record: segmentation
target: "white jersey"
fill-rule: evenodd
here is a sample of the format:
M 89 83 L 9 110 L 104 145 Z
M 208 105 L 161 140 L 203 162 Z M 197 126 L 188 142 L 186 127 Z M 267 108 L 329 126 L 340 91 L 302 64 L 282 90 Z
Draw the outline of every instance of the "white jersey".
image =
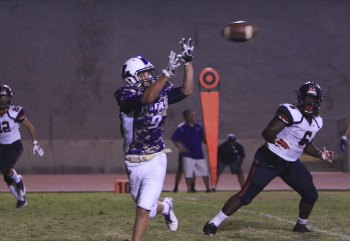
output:
M 19 132 L 20 124 L 25 118 L 24 114 L 24 110 L 22 107 L 18 106 L 14 106 L 10 105 L 7 112 L 2 115 L 2 117 L 0 114 L 0 144 L 10 144 L 16 141 L 21 139 L 20 130 Z
M 268 149 L 282 158 L 287 161 L 293 162 L 299 159 L 302 154 L 307 143 L 312 142 L 317 132 L 322 128 L 323 124 L 323 120 L 320 116 L 316 116 L 312 118 L 312 122 L 310 124 L 297 107 L 291 104 L 281 104 L 276 113 L 276 117 L 278 118 L 286 124 L 286 126 L 281 132 L 277 134 L 277 138 L 282 138 L 290 145 L 290 149 L 284 149 L 279 147 L 272 143 L 267 143 Z

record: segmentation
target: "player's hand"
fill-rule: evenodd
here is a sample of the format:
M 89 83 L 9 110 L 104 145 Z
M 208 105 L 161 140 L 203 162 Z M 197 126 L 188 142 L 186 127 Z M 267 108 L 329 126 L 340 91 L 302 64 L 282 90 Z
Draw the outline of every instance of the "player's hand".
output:
M 190 38 L 187 40 L 184 38 L 182 38 L 179 43 L 180 47 L 181 54 L 178 54 L 178 56 L 184 63 L 186 65 L 192 62 L 194 46 L 195 42 Z
M 175 70 L 177 68 L 180 66 L 179 59 L 174 51 L 171 51 L 168 58 L 168 66 L 167 68 L 163 70 L 163 73 L 169 78 L 173 76 L 174 76 Z
M 326 162 L 332 163 L 334 154 L 334 152 L 332 151 L 327 150 L 326 147 L 323 147 L 321 151 L 320 152 L 320 158 L 324 161 L 328 161 Z
M 347 136 L 345 135 L 343 135 L 340 140 L 340 147 L 341 151 L 345 152 L 344 151 L 346 150 L 347 144 Z
M 44 154 L 44 150 L 38 145 L 38 141 L 34 140 L 36 141 L 33 141 L 33 155 L 37 154 L 36 153 L 40 156 L 42 157 Z
M 280 148 L 283 149 L 287 150 L 290 149 L 290 145 L 287 140 L 285 140 L 281 138 L 276 138 L 274 142 L 275 145 Z

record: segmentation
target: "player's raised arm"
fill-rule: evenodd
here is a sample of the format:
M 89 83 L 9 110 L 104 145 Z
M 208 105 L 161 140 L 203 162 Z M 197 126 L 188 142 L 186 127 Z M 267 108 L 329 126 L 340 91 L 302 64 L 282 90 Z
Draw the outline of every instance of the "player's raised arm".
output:
M 190 37 L 187 41 L 184 37 L 179 43 L 180 45 L 181 54 L 178 55 L 184 63 L 184 67 L 183 88 L 183 94 L 187 96 L 193 93 L 194 87 L 194 73 L 192 63 L 193 54 L 194 46 L 194 42 Z
M 148 104 L 152 103 L 156 99 L 163 88 L 167 80 L 173 76 L 174 76 L 175 69 L 179 67 L 180 66 L 179 59 L 174 51 L 171 51 L 168 58 L 168 64 L 167 68 L 162 71 L 163 72 L 155 82 L 151 85 L 147 87 L 141 99 L 141 103 L 144 104 Z

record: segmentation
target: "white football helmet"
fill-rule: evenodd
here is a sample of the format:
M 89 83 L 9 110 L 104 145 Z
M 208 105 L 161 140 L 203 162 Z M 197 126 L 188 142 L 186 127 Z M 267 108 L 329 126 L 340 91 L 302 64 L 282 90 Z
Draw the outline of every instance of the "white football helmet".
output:
M 154 82 L 157 78 L 156 70 L 155 69 L 153 64 L 152 64 L 146 59 L 141 56 L 137 56 L 126 61 L 121 70 L 122 77 L 123 79 L 128 85 L 140 87 L 143 86 L 141 85 L 146 86 Z M 140 79 L 138 75 L 144 72 L 150 72 L 151 76 L 150 78 L 144 79 Z

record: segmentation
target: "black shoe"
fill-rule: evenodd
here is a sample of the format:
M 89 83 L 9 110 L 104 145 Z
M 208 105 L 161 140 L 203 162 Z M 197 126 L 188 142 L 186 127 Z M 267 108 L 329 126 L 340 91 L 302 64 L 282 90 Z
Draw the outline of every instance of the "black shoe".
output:
M 26 207 L 28 203 L 27 202 L 25 198 L 24 199 L 23 201 L 18 200 L 17 202 L 16 209 L 20 209 L 25 207 L 25 205 Z
M 299 232 L 303 233 L 308 232 L 312 232 L 305 226 L 307 225 L 303 224 L 296 223 L 296 224 L 293 229 L 294 232 Z
M 203 233 L 204 231 L 205 235 L 215 235 L 217 231 L 218 227 L 216 227 L 214 223 L 209 223 L 209 221 L 204 225 L 203 229 Z
M 207 189 L 206 192 L 206 193 L 210 193 L 211 191 L 211 189 Z
M 173 190 L 174 193 L 177 193 L 178 192 L 178 188 L 176 186 Z

